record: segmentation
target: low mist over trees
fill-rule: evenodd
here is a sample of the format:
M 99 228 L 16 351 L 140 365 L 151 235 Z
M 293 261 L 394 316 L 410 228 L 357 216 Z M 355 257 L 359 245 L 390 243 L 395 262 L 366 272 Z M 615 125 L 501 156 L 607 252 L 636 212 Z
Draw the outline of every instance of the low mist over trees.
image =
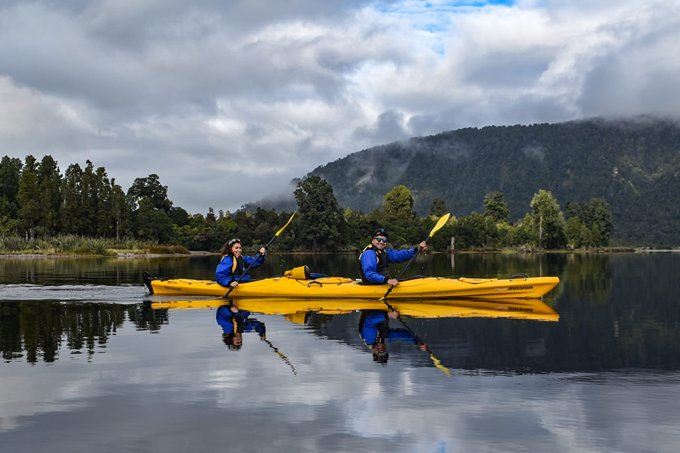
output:
M 614 121 L 598 119 L 560 123 L 460 129 L 360 151 L 317 168 L 291 188 L 295 201 L 252 204 L 248 199 L 236 213 L 209 207 L 206 213 L 189 213 L 168 199 L 168 191 L 156 173 L 136 179 L 130 188 L 123 188 L 102 168 L 89 161 L 69 164 L 63 173 L 52 156 L 16 158 L 4 156 L 0 162 L 0 237 L 14 236 L 27 240 L 65 235 L 122 239 L 131 238 L 163 244 L 180 244 L 196 250 L 216 250 L 231 236 L 237 236 L 247 244 L 260 245 L 295 208 L 300 211 L 286 237 L 277 239 L 277 247 L 317 250 L 334 250 L 361 247 L 374 227 L 386 225 L 395 244 L 421 240 L 431 221 L 449 211 L 454 214 L 448 239 L 436 239 L 437 248 L 444 248 L 454 236 L 457 248 L 527 247 L 544 249 L 600 247 L 604 245 L 680 246 L 680 127 L 676 122 L 649 117 Z
M 415 211 L 421 216 L 430 213 L 436 199 L 444 201 L 450 210 L 461 216 L 494 210 L 494 199 L 484 198 L 491 192 L 502 193 L 511 220 L 518 220 L 527 212 L 527 204 L 540 189 L 550 191 L 561 203 L 582 203 L 592 199 L 607 200 L 615 227 L 609 233 L 609 239 L 619 244 L 673 246 L 680 245 L 680 124 L 676 121 L 642 117 L 618 120 L 587 120 L 562 123 L 467 128 L 375 147 L 358 152 L 316 168 L 312 173 L 325 179 L 333 186 L 339 205 L 356 210 L 370 211 L 381 206 L 383 195 L 400 184 L 409 187 L 413 194 Z M 547 236 L 540 239 L 561 242 L 559 237 Z M 496 212 L 493 217 L 500 220 L 504 212 Z M 592 222 L 580 220 L 592 230 Z M 571 231 L 578 226 L 572 220 Z

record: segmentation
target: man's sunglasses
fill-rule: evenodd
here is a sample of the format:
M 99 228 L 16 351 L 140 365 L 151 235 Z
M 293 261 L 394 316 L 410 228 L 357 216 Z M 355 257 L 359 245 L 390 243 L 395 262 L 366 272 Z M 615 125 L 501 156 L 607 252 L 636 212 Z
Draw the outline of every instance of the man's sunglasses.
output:
M 377 242 L 382 243 L 387 243 L 387 239 L 383 237 L 377 237 L 375 238 L 374 238 Z

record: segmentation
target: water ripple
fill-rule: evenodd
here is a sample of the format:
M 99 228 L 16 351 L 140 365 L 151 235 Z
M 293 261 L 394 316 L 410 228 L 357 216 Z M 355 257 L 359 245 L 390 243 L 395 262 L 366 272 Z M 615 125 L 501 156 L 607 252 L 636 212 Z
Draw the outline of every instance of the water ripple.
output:
M 146 289 L 140 285 L 120 285 L 116 286 L 104 285 L 62 285 L 50 286 L 27 284 L 9 284 L 0 286 L 0 301 L 31 300 L 87 301 L 103 302 L 134 303 L 140 302 L 147 293 Z

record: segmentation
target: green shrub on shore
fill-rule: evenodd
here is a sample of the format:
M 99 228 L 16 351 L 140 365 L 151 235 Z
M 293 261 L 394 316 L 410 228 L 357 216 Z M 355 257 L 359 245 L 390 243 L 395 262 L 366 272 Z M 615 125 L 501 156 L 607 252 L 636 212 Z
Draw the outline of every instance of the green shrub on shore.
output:
M 108 256 L 120 253 L 141 254 L 146 253 L 169 254 L 189 254 L 188 250 L 181 246 L 160 246 L 156 244 L 130 239 L 119 240 L 104 238 L 85 237 L 76 235 L 60 235 L 55 237 L 35 239 L 27 239 L 17 236 L 0 236 L 0 254 L 67 254 Z

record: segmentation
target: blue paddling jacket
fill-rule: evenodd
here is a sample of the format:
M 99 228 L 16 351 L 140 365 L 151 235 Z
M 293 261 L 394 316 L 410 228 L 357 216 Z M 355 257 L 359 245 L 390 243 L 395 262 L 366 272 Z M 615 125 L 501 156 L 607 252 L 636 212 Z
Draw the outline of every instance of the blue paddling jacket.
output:
M 256 332 L 261 336 L 266 333 L 266 327 L 263 323 L 255 319 L 250 319 L 249 317 L 251 313 L 244 310 L 240 310 L 236 313 L 231 312 L 229 305 L 223 305 L 218 308 L 216 312 L 216 321 L 222 328 L 224 334 L 228 334 L 248 332 Z
M 388 267 L 389 263 L 398 263 L 406 261 L 412 258 L 417 252 L 418 248 L 405 249 L 401 250 L 387 249 L 381 251 L 371 245 L 364 249 L 359 258 L 361 275 L 363 283 L 382 284 L 387 283 L 388 277 Z
M 246 268 L 252 265 L 252 268 L 258 268 L 264 261 L 264 255 L 259 254 L 255 256 L 241 256 L 237 258 L 231 255 L 224 255 L 217 266 L 215 275 L 216 277 L 216 281 L 222 286 L 227 287 L 232 281 L 239 280 L 239 276 L 241 282 L 250 281 L 251 277 L 247 274 L 244 275 Z
M 359 332 L 360 336 L 365 343 L 369 345 L 373 345 L 377 343 L 383 343 L 388 340 L 393 341 L 400 341 L 417 344 L 419 340 L 406 329 L 389 329 L 389 319 L 386 312 L 377 310 L 365 310 L 361 315 L 359 325 Z

